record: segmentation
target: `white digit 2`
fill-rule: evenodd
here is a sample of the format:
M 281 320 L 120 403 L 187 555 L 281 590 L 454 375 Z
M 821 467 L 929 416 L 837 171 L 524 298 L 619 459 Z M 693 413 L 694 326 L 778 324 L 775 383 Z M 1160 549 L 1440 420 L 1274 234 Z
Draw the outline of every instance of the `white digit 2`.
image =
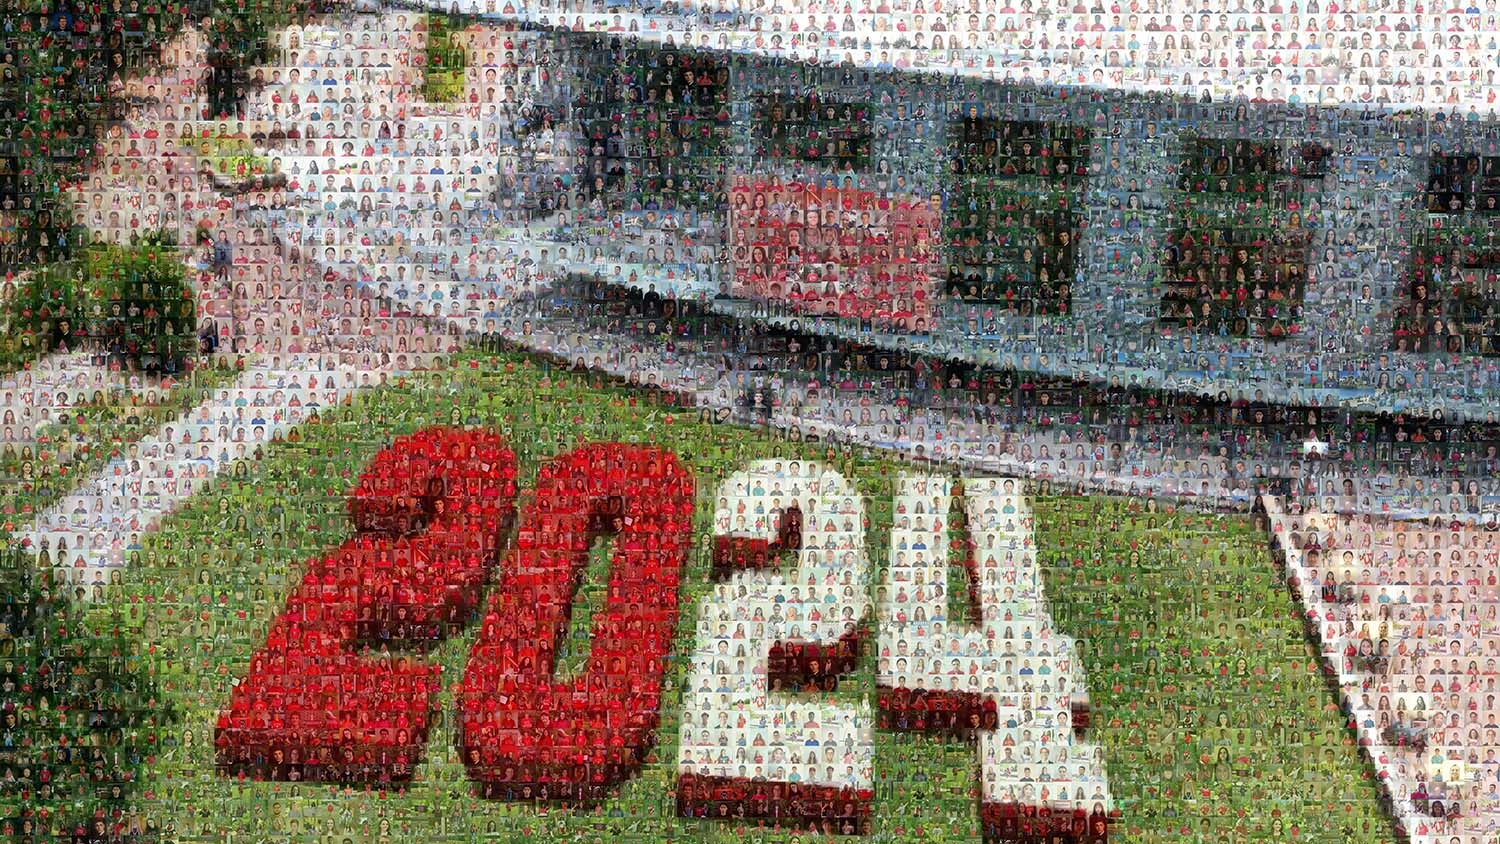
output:
M 790 695 L 792 691 L 831 690 L 857 660 L 859 627 L 869 608 L 869 570 L 863 501 L 856 486 L 841 474 L 816 462 L 759 460 L 725 479 L 718 491 L 714 520 L 716 570 L 724 575 L 700 606 L 690 677 L 684 695 L 679 751 L 678 809 L 685 817 L 774 817 L 831 832 L 866 833 L 873 791 L 873 716 L 867 702 L 854 704 Z M 795 569 L 778 573 L 773 556 L 783 551 L 796 553 Z

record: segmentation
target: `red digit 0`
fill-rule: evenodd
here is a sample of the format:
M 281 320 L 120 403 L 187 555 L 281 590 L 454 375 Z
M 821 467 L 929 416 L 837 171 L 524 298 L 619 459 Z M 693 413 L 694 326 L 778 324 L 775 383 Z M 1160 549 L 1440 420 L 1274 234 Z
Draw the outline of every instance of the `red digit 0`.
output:
M 506 560 L 500 585 L 494 591 L 464 678 L 461 706 L 463 751 L 469 774 L 486 797 L 593 800 L 630 775 L 644 760 L 658 725 L 662 680 L 676 625 L 679 576 L 691 545 L 694 482 L 689 471 L 663 450 L 614 443 L 589 445 L 553 460 L 540 470 L 535 497 L 524 510 L 515 549 Z M 616 540 L 605 608 L 595 617 L 588 668 L 573 680 L 560 682 L 555 677 L 555 648 L 568 629 L 573 599 L 595 538 L 613 534 Z
M 419 655 L 462 627 L 479 604 L 482 588 L 496 560 L 501 535 L 515 519 L 516 458 L 497 434 L 438 427 L 399 438 L 371 461 L 347 503 L 356 534 L 328 556 L 310 562 L 299 586 L 292 593 L 218 721 L 215 740 L 218 767 L 222 773 L 258 778 L 318 781 L 403 781 L 409 779 L 426 741 L 433 693 L 440 687 L 439 666 L 427 664 Z M 405 651 L 394 656 L 386 648 Z

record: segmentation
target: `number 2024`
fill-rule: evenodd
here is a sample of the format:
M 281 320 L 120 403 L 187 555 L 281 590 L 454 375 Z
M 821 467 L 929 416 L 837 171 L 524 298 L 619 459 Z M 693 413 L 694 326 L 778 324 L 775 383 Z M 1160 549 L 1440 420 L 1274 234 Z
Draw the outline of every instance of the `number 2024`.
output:
M 545 463 L 520 514 L 516 454 L 493 432 L 434 427 L 399 438 L 370 461 L 347 502 L 355 534 L 335 550 L 311 560 L 217 721 L 215 754 L 221 774 L 273 780 L 394 783 L 409 782 L 426 743 L 442 670 L 424 655 L 472 619 L 498 566 L 458 694 L 462 759 L 480 794 L 488 798 L 577 802 L 597 801 L 642 766 L 656 739 L 663 683 L 677 627 L 679 580 L 692 546 L 695 479 L 674 454 L 655 447 L 616 443 L 587 444 Z M 868 833 L 875 793 L 873 729 L 936 732 L 975 742 L 980 763 L 980 819 L 987 842 L 1105 841 L 1114 815 L 1100 748 L 1086 741 L 1087 687 L 1071 639 L 1053 628 L 1042 591 L 1028 504 L 1014 479 L 905 474 L 896 480 L 886 578 L 875 590 L 878 701 L 852 703 L 827 696 L 856 665 L 871 601 L 863 499 L 850 479 L 817 461 L 757 460 L 724 479 L 715 496 L 712 589 L 700 602 L 681 715 L 676 803 L 681 817 L 767 820 L 832 833 Z M 558 680 L 554 664 L 595 539 L 615 540 L 604 607 L 595 613 L 587 666 L 570 679 Z M 969 621 L 949 617 L 948 569 L 958 559 L 966 575 Z

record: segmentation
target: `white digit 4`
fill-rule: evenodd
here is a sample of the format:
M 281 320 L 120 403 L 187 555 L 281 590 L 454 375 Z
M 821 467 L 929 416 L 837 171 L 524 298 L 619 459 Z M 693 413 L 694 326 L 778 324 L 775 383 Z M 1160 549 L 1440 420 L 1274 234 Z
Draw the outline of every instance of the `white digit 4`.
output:
M 679 750 L 678 812 L 689 817 L 778 817 L 841 833 L 866 832 L 873 789 L 873 715 L 867 703 L 856 704 L 791 695 L 790 691 L 831 690 L 857 660 L 859 625 L 869 609 L 869 560 L 864 540 L 865 512 L 859 490 L 843 475 L 816 462 L 760 460 L 725 479 L 717 492 L 715 516 L 716 570 L 730 569 L 700 606 L 691 671 L 684 698 Z M 795 568 L 774 570 L 776 554 L 796 551 Z
M 887 578 L 881 592 L 878 674 L 882 725 L 895 729 L 953 732 L 978 736 L 986 833 L 1000 822 L 1000 806 L 1021 811 L 1011 816 L 1018 827 L 1030 813 L 1032 829 L 1053 830 L 1087 817 L 1088 838 L 1097 839 L 1094 823 L 1107 816 L 1111 806 L 1101 749 L 1075 734 L 1073 708 L 1086 700 L 1086 688 L 1071 638 L 1055 630 L 1046 604 L 1033 539 L 1033 518 L 1018 481 L 1011 479 L 971 479 L 962 483 L 967 536 L 963 548 L 978 593 L 979 619 L 972 626 L 948 617 L 949 503 L 956 490 L 952 481 L 944 476 L 905 475 L 897 480 Z M 994 838 L 1012 837 L 996 829 Z

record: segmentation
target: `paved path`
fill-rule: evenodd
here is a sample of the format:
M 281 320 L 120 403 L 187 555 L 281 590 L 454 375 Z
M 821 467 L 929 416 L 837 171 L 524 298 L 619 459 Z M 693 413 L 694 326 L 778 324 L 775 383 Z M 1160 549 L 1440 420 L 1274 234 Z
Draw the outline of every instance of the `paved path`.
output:
M 1275 541 L 1286 558 L 1286 575 L 1320 644 L 1324 661 L 1338 683 L 1346 713 L 1414 841 L 1495 840 L 1500 804 L 1493 791 L 1500 778 L 1496 663 L 1500 656 L 1500 627 L 1493 616 L 1500 594 L 1495 578 L 1500 559 L 1496 533 L 1473 529 L 1425 530 L 1388 519 L 1358 517 L 1350 519 L 1311 510 L 1273 496 L 1263 498 Z M 1421 744 L 1402 744 L 1388 726 L 1422 736 Z M 1440 816 L 1434 805 L 1457 811 L 1458 817 Z

